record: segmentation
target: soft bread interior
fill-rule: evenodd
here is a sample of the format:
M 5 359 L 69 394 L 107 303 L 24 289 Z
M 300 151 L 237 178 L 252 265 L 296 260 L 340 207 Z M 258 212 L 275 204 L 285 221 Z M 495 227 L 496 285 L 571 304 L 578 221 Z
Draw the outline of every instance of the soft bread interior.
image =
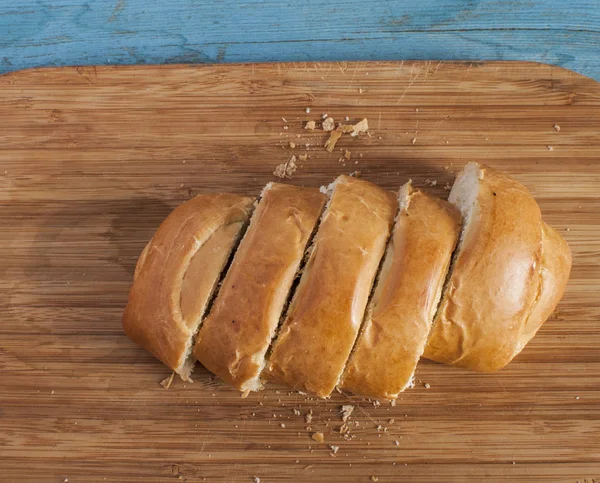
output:
M 468 228 L 476 206 L 476 202 L 479 192 L 479 182 L 481 178 L 481 170 L 479 164 L 473 162 L 467 164 L 463 171 L 458 177 L 455 182 L 450 193 L 448 201 L 455 205 L 459 209 L 464 220 L 463 229 L 463 236 Z
M 441 292 L 441 297 L 443 298 L 452 275 L 455 263 L 466 243 L 472 233 L 478 214 L 478 207 L 477 202 L 480 186 L 480 181 L 482 174 L 480 164 L 472 162 L 467 164 L 456 180 L 449 195 L 448 201 L 454 205 L 460 210 L 463 220 L 462 228 L 459 239 L 451 260 L 445 283 Z
M 240 221 L 222 226 L 213 232 L 205 242 L 198 246 L 196 251 L 192 257 L 182 279 L 179 304 L 182 318 L 191 335 L 186 344 L 185 353 L 182 364 L 177 372 L 185 380 L 189 380 L 195 362 L 192 352 L 193 345 L 204 316 L 220 281 L 223 276 L 231 254 L 241 238 L 244 223 Z M 207 274 L 220 274 L 217 276 L 207 276 Z

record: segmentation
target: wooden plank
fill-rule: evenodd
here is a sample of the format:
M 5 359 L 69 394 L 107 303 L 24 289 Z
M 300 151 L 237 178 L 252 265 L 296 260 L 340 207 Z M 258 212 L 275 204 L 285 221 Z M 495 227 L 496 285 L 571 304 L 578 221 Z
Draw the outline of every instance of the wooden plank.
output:
M 171 0 L 167 3 L 138 0 L 117 0 L 110 2 L 95 2 L 88 0 L 21 0 L 0 4 L 0 27 L 2 47 L 0 58 L 0 72 L 47 65 L 200 63 L 346 60 L 481 60 L 532 60 L 556 64 L 600 80 L 598 52 L 600 16 L 594 0 L 571 0 L 566 14 L 562 2 L 551 0 L 497 2 L 493 0 L 431 0 L 427 2 L 415 2 L 347 0 L 342 4 L 333 4 L 326 0 L 286 3 L 267 1 L 240 2 L 236 0 L 221 0 L 217 3 Z
M 70 68 L 20 72 L 0 77 L 0 308 L 0 472 L 7 481 L 164 481 L 169 478 L 202 481 L 324 481 L 435 481 L 591 481 L 600 479 L 600 337 L 597 326 L 600 315 L 600 163 L 600 88 L 594 81 L 551 66 L 522 63 L 381 63 L 362 63 Z M 506 370 L 484 376 L 424 361 L 417 370 L 417 387 L 404 393 L 395 407 L 337 394 L 324 402 L 275 386 L 245 399 L 198 367 L 193 385 L 176 381 L 168 391 L 158 385 L 169 371 L 122 335 L 120 318 L 138 254 L 169 210 L 197 193 L 225 190 L 255 196 L 272 177 L 273 168 L 293 154 L 309 154 L 290 183 L 320 187 L 341 173 L 361 170 L 363 177 L 395 190 L 409 177 L 435 194 L 447 197 L 446 185 L 466 162 L 477 159 L 508 172 L 527 185 L 539 201 L 546 220 L 559 229 L 572 246 L 574 262 L 571 280 L 559 309 L 522 354 Z M 326 135 L 304 131 L 303 123 L 326 112 L 338 120 L 369 118 L 372 137 L 341 140 L 338 147 L 352 151 L 351 162 L 339 162 L 340 153 L 327 153 L 322 147 Z M 355 404 L 351 441 L 339 434 L 341 404 Z M 309 437 L 315 431 L 324 431 L 326 442 L 320 446 Z M 303 419 L 308 410 L 314 411 L 311 424 Z M 333 457 L 329 445 L 341 447 Z

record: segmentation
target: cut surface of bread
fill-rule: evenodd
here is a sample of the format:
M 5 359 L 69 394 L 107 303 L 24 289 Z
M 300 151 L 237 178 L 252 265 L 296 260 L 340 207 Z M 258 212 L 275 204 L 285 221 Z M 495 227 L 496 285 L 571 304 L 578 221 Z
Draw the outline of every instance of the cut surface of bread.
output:
M 207 369 L 242 391 L 252 391 L 261 389 L 260 375 L 265 363 L 265 356 L 274 336 L 296 274 L 303 258 L 306 247 L 321 214 L 326 198 L 318 189 L 297 187 L 290 185 L 269 183 L 263 193 L 244 237 L 241 241 L 210 312 L 200 329 L 194 351 L 195 356 Z
M 362 322 L 370 291 L 390 233 L 396 211 L 396 200 L 392 194 L 368 182 L 347 176 L 340 176 L 331 186 L 333 191 L 312 244 L 310 256 L 289 307 L 279 334 L 273 346 L 264 376 L 287 384 L 298 390 L 308 391 L 327 398 L 337 384 L 354 343 Z
M 123 326 L 126 333 L 132 340 L 150 352 L 184 379 L 188 381 L 194 364 L 191 356 L 192 342 L 222 272 L 252 210 L 253 199 L 230 194 L 207 194 L 197 196 L 178 207 L 166 218 L 142 253 L 135 270 L 134 280 L 123 317 Z
M 488 372 L 500 369 L 510 362 L 519 343 L 523 326 L 528 318 L 538 294 L 541 281 L 540 269 L 542 261 L 542 221 L 538 205 L 526 188 L 504 174 L 476 163 L 469 163 L 458 177 L 448 200 L 460 209 L 464 219 L 461 237 L 424 355 L 426 358 L 479 371 Z
M 415 189 L 409 181 L 400 189 L 399 200 L 400 208 L 392 236 L 388 244 L 383 265 L 366 314 L 362 329 L 346 368 L 340 385 L 340 389 L 364 396 L 375 398 L 394 399 L 411 383 L 417 363 L 423 352 L 434 314 L 437 308 L 445 278 L 461 227 L 461 216 L 459 210 L 449 203 Z

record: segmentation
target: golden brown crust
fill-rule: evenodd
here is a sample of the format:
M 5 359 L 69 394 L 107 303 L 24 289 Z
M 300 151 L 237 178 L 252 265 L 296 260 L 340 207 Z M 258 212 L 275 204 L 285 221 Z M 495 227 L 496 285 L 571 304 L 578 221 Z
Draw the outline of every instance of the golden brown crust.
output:
M 517 355 L 531 339 L 552 313 L 562 297 L 568 281 L 572 262 L 571 252 L 569 246 L 556 230 L 542 222 L 542 248 L 541 281 L 537 298 L 528 319 L 522 328 L 518 343 L 513 353 L 513 357 Z
M 367 397 L 393 399 L 410 384 L 418 361 L 424 349 L 450 261 L 461 227 L 461 215 L 457 208 L 447 202 L 412 188 L 409 181 L 400 191 L 401 210 L 398 215 L 393 235 L 388 246 L 380 275 L 359 338 L 345 371 L 340 387 L 344 390 Z
M 265 355 L 274 335 L 292 284 L 304 254 L 307 244 L 323 208 L 326 198 L 318 189 L 304 188 L 281 184 L 269 184 L 265 190 L 223 283 L 210 314 L 203 323 L 194 351 L 196 357 L 207 369 L 241 390 L 258 390 L 261 386 L 259 377 L 265 362 Z
M 461 177 L 476 168 L 479 186 L 472 212 L 466 216 L 465 226 L 451 273 L 423 356 L 436 361 L 485 372 L 501 369 L 512 359 L 524 323 L 533 305 L 538 289 L 542 242 L 541 217 L 538 205 L 526 188 L 502 173 L 473 163 L 459 176 L 450 196 L 450 201 L 461 204 L 460 193 Z
M 178 207 L 166 218 L 140 256 L 129 298 L 123 317 L 123 326 L 127 335 L 184 378 L 188 378 L 192 367 L 185 358 L 205 307 L 229 255 L 252 208 L 253 199 L 230 194 L 208 194 L 198 196 Z M 186 286 L 184 278 L 193 275 L 187 273 L 190 266 L 205 270 L 203 282 L 208 287 L 196 301 L 184 304 L 190 308 L 183 312 L 181 303 L 182 291 L 194 290 Z M 202 247 L 210 248 L 210 253 L 203 254 Z
M 370 290 L 390 232 L 396 209 L 396 202 L 392 194 L 368 182 L 342 175 L 336 181 L 332 197 L 323 217 L 312 248 L 312 252 L 277 339 L 273 346 L 265 376 L 288 384 L 296 389 L 309 391 L 326 398 L 337 384 L 361 325 Z

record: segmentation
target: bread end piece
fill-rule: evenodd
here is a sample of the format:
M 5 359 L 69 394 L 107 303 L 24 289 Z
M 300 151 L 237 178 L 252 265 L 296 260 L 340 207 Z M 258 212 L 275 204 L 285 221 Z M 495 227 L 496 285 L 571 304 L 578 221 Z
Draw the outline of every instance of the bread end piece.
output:
M 542 257 L 540 274 L 541 280 L 537 296 L 530 314 L 522 329 L 517 345 L 514 350 L 513 357 L 517 355 L 534 336 L 546 320 L 551 316 L 563 295 L 569 278 L 572 262 L 571 250 L 562 236 L 554 228 L 542 222 Z
M 252 208 L 253 199 L 231 194 L 200 195 L 176 208 L 164 221 L 143 251 L 137 264 L 127 306 L 123 315 L 123 328 L 128 337 L 147 350 L 187 381 L 190 377 L 194 363 L 191 352 L 194 337 L 232 250 L 237 242 Z
M 451 364 L 482 372 L 491 372 L 503 368 L 513 357 L 524 325 L 534 304 L 540 283 L 540 268 L 542 256 L 542 224 L 539 206 L 525 187 L 504 174 L 476 163 L 469 163 L 458 177 L 448 200 L 459 208 L 464 218 L 463 228 L 439 309 L 436 316 L 424 356 L 435 361 Z

